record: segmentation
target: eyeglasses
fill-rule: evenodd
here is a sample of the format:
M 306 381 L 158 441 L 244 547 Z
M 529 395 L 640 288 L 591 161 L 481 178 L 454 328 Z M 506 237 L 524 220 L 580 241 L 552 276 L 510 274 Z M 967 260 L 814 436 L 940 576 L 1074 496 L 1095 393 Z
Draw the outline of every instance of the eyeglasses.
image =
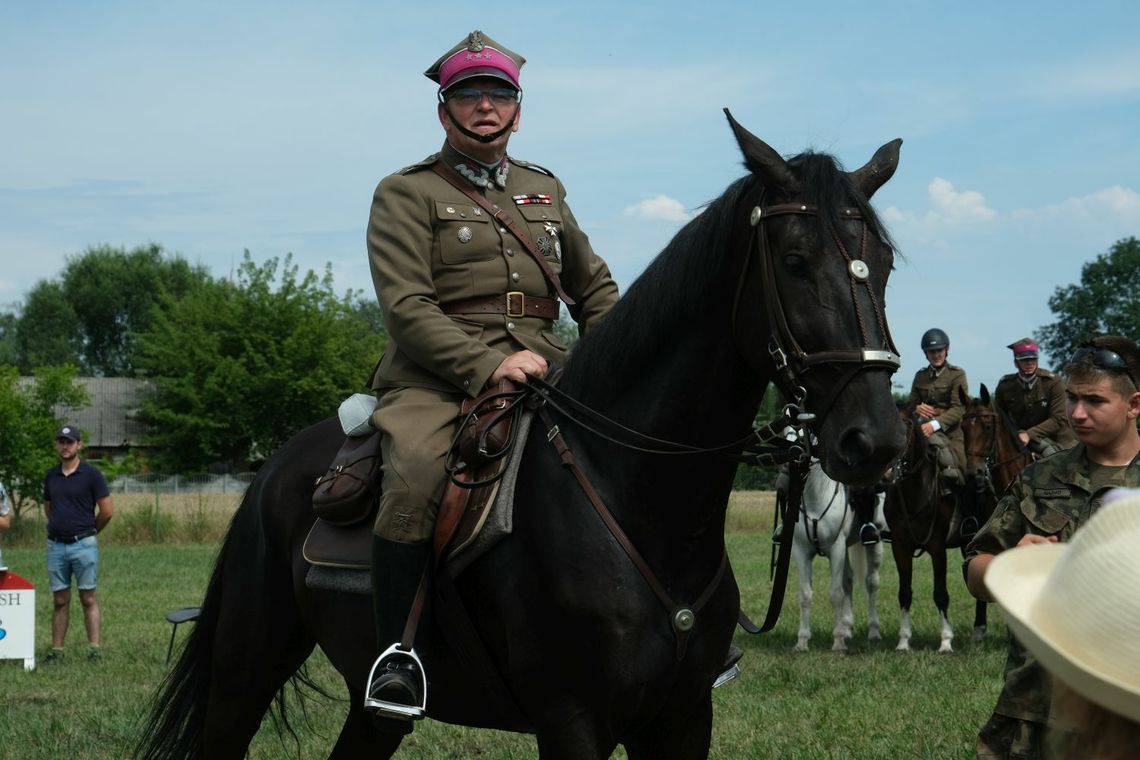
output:
M 1085 346 L 1077 348 L 1070 359 L 1070 363 L 1078 363 L 1089 357 L 1092 364 L 1097 367 L 1103 369 L 1124 372 L 1136 385 L 1136 380 L 1132 373 L 1126 360 L 1117 353 L 1108 349 L 1089 346 Z
M 446 93 L 446 99 L 454 102 L 463 107 L 471 107 L 481 103 L 484 96 L 488 97 L 493 106 L 500 107 L 505 107 L 519 102 L 520 96 L 520 91 L 505 87 L 486 90 L 470 87 L 460 87 Z

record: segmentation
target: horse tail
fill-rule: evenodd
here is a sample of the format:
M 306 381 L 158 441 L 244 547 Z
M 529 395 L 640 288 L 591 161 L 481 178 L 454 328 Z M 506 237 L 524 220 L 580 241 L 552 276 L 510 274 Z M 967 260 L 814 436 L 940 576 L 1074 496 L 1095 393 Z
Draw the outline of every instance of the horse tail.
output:
M 201 757 L 205 722 L 210 691 L 216 628 L 220 620 L 222 607 L 222 586 L 230 556 L 249 549 L 238 545 L 248 533 L 237 529 L 238 523 L 246 519 L 246 513 L 254 511 L 250 503 L 250 487 L 231 524 L 208 583 L 197 621 L 193 627 L 177 660 L 162 682 L 133 757 L 139 760 L 178 760 Z
M 162 683 L 134 755 L 139 760 L 183 760 L 220 754 L 241 758 L 271 703 L 275 722 L 295 737 L 284 702 L 289 683 L 317 688 L 305 674 L 303 665 L 316 641 L 305 625 L 293 591 L 289 536 L 306 529 L 312 517 L 309 501 L 313 481 L 305 455 L 317 462 L 331 445 L 330 459 L 338 444 L 339 424 L 334 417 L 299 433 L 272 456 L 249 486 L 227 532 L 205 592 L 199 616 L 178 659 Z M 243 694 L 240 701 L 234 701 L 234 692 Z

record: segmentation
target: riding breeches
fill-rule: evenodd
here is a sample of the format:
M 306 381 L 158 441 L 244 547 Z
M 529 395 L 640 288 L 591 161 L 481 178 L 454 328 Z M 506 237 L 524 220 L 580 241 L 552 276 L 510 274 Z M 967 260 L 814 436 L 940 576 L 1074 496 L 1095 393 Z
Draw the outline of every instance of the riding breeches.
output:
M 459 393 L 447 393 L 424 388 L 404 387 L 384 392 L 372 417 L 372 423 L 381 433 L 382 474 L 379 506 L 373 534 L 388 540 L 405 543 L 420 543 L 430 540 L 446 478 L 444 463 L 447 451 L 455 432 L 463 396 Z

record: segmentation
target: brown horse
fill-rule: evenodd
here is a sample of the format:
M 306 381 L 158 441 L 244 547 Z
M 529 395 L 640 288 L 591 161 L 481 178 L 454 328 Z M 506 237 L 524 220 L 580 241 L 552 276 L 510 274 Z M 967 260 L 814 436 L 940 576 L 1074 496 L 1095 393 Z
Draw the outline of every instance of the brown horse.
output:
M 966 487 L 963 491 L 963 499 L 967 500 L 967 509 L 983 524 L 990 516 L 998 500 L 1011 483 L 1032 460 L 1032 455 L 1016 436 L 1016 430 L 1011 429 L 1006 419 L 995 410 L 987 387 L 982 383 L 979 398 L 962 398 L 967 410 L 960 423 L 963 434 L 966 458 Z M 987 603 L 977 601 L 972 639 L 976 643 L 984 637 L 987 625 Z
M 954 495 L 942 495 L 935 451 L 921 431 L 921 421 L 911 408 L 898 410 L 907 431 L 907 446 L 889 474 L 884 513 L 891 535 L 891 546 L 899 577 L 900 630 L 897 651 L 909 651 L 912 633 L 910 615 L 912 596 L 913 560 L 925 551 L 932 559 L 934 586 L 933 597 L 940 616 L 940 652 L 952 652 L 953 630 L 948 619 L 949 595 L 946 578 L 947 570 L 947 549 L 963 545 L 960 537 L 951 533 L 956 500 Z

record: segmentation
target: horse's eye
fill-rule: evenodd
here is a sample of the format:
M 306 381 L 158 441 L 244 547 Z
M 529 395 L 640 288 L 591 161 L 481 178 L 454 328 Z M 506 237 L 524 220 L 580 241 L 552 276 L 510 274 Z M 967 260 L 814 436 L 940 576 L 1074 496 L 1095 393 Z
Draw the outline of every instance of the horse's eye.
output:
M 806 259 L 802 255 L 791 253 L 784 256 L 784 266 L 787 272 L 793 276 L 802 277 L 808 273 L 808 264 Z

